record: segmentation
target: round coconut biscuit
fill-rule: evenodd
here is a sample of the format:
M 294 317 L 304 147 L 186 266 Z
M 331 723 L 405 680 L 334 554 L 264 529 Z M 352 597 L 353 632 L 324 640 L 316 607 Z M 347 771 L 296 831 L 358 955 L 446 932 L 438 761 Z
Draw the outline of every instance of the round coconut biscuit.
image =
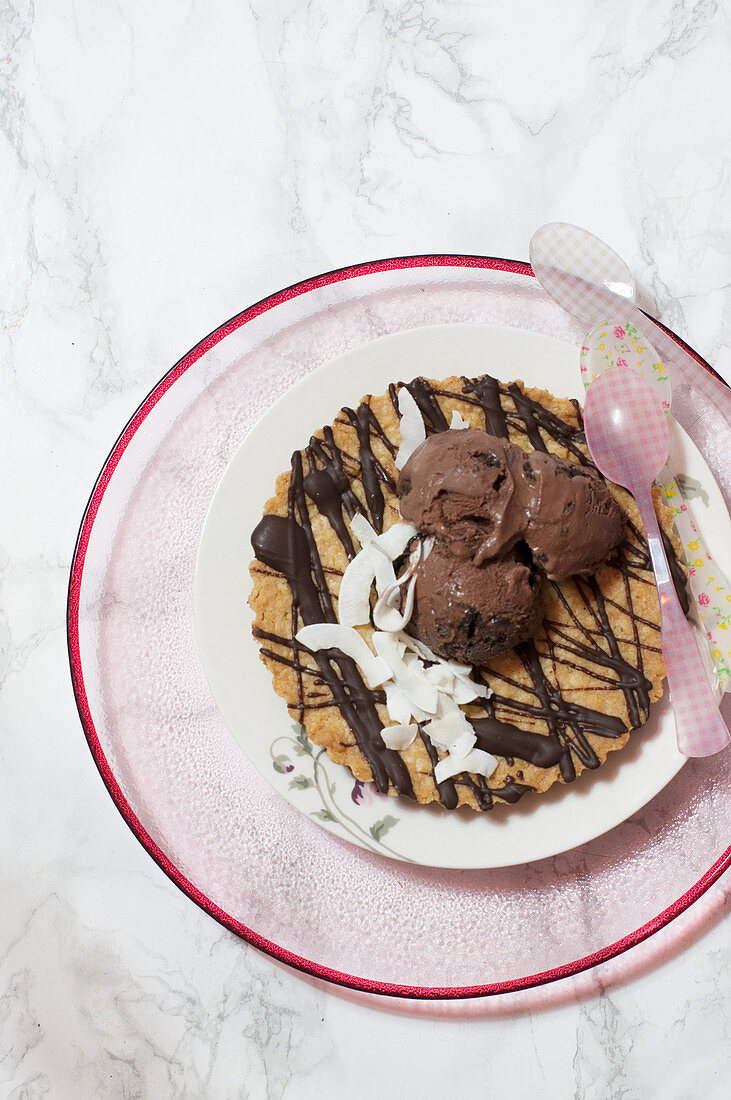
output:
M 630 730 L 646 722 L 651 704 L 662 696 L 664 679 L 658 598 L 639 514 L 630 493 L 610 483 L 610 489 L 627 518 L 627 538 L 594 575 L 572 577 L 559 584 L 542 580 L 543 622 L 534 640 L 494 658 L 476 673 L 492 690 L 491 698 L 462 707 L 478 732 L 478 743 L 499 759 L 491 777 L 462 774 L 437 786 L 433 769 L 441 755 L 422 728 L 407 750 L 388 750 L 372 726 L 392 724 L 382 691 L 353 704 L 350 689 L 342 687 L 344 663 L 314 655 L 299 645 L 295 636 L 305 621 L 292 577 L 255 558 L 251 565 L 254 632 L 275 690 L 285 701 L 291 717 L 304 725 L 310 739 L 363 782 L 375 782 L 379 789 L 427 803 L 438 801 L 450 810 L 465 804 L 475 810 L 487 810 L 497 801 L 514 803 L 527 791 L 541 792 L 601 765 L 609 753 L 626 745 Z M 356 408 L 343 408 L 330 426 L 315 434 L 301 451 L 294 452 L 291 469 L 280 475 L 263 515 L 285 517 L 299 528 L 298 546 L 307 548 L 308 561 L 301 563 L 310 593 L 316 590 L 336 621 L 340 578 L 360 544 L 347 528 L 351 516 L 359 510 L 379 532 L 400 521 L 395 458 L 401 439 L 398 393 L 402 384 L 394 383 L 386 394 L 365 397 Z M 527 451 L 539 449 L 590 465 L 579 404 L 518 383 L 500 383 L 486 375 L 477 379 L 416 380 L 408 384 L 429 433 L 447 429 L 455 410 L 469 426 L 505 436 Z M 680 582 L 686 574 L 670 511 L 655 487 L 655 503 Z M 371 712 L 370 733 L 365 733 L 357 710 Z M 374 628 L 371 624 L 357 629 L 369 645 Z

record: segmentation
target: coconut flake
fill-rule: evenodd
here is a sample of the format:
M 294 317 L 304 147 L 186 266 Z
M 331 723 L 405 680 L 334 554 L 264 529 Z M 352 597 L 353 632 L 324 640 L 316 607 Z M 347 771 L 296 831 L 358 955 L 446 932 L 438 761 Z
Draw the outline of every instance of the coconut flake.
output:
M 379 630 L 396 633 L 402 631 L 411 618 L 415 599 L 416 570 L 423 552 L 423 542 L 420 540 L 410 554 L 409 565 L 398 579 L 394 578 L 393 583 L 385 589 L 379 591 L 379 598 L 374 608 L 373 615 L 373 622 Z M 405 584 L 408 584 L 402 610 L 398 610 L 398 589 Z
M 452 693 L 455 682 L 455 676 L 449 669 L 441 665 L 435 664 L 425 669 L 425 673 L 427 677 L 440 691 L 448 694 Z
M 453 745 L 465 736 L 474 736 L 474 730 L 464 714 L 458 707 L 452 704 L 447 713 L 432 720 L 425 726 L 425 731 L 434 744 L 439 748 L 451 751 Z M 440 705 L 443 697 L 439 698 Z
M 498 761 L 490 754 L 478 748 L 473 748 L 466 756 L 458 758 L 448 755 L 439 760 L 434 770 L 435 781 L 438 784 L 461 773 L 477 774 L 489 778 L 498 766 Z
M 473 666 L 466 664 L 459 663 L 453 660 L 450 660 L 445 662 L 455 675 L 467 676 L 471 675 Z
M 395 682 L 389 681 L 384 686 L 386 697 L 386 705 L 389 715 L 395 723 L 405 724 L 410 723 L 412 716 L 412 706 L 404 694 Z
M 486 685 L 473 681 L 470 677 L 472 666 L 445 660 L 439 657 L 424 643 L 408 635 L 404 635 L 407 648 L 416 652 L 426 661 L 435 666 L 447 669 L 455 676 L 455 682 L 452 691 L 454 701 L 458 703 L 467 703 L 477 698 L 489 698 L 492 694 L 492 690 Z
M 411 522 L 401 521 L 394 524 L 385 532 L 376 538 L 375 544 L 390 561 L 394 561 L 401 556 L 409 543 L 418 533 L 416 528 Z
M 449 664 L 436 656 L 430 648 L 426 644 L 415 638 L 409 635 L 405 635 L 404 639 L 407 649 L 415 652 L 425 660 L 433 664 Z
M 492 690 L 486 685 L 478 683 L 466 677 L 457 675 L 455 679 L 452 695 L 456 704 L 466 704 L 478 698 L 489 698 L 492 694 Z
M 361 549 L 349 563 L 342 578 L 338 600 L 338 618 L 341 625 L 350 626 L 364 625 L 370 621 L 370 592 L 374 579 L 379 597 L 387 594 L 387 602 L 393 605 L 395 589 L 400 583 L 406 583 L 408 576 L 397 582 L 392 562 L 401 555 L 408 544 L 418 532 L 411 523 L 396 523 L 383 535 L 378 535 L 364 516 L 357 514 L 350 523 L 351 530 L 361 543 Z M 401 630 L 409 620 L 413 603 L 413 595 L 406 615 L 402 615 L 398 612 L 381 614 L 381 620 L 375 624 L 381 629 L 393 631 Z
M 356 536 L 363 547 L 371 543 L 376 541 L 378 537 L 377 533 L 364 515 L 360 513 L 356 513 L 350 521 L 349 526 L 351 532 Z
M 414 605 L 416 576 L 405 573 L 389 587 L 382 592 L 374 607 L 373 614 L 373 622 L 379 630 L 387 632 L 401 632 L 410 620 Z M 399 587 L 405 583 L 409 583 L 407 589 L 402 612 L 392 605 L 392 599 L 397 595 Z
M 399 521 L 391 526 L 388 530 L 379 535 L 363 514 L 356 513 L 349 522 L 350 531 L 357 537 L 362 547 L 374 543 L 391 562 L 401 555 L 408 544 L 418 533 L 416 527 L 408 521 Z
M 295 640 L 313 652 L 323 649 L 337 649 L 353 659 L 361 670 L 367 687 L 371 689 L 378 687 L 391 677 L 390 666 L 379 656 L 375 656 L 361 636 L 355 629 L 341 624 L 320 623 L 304 626 L 298 632 Z
M 452 430 L 468 429 L 470 426 L 457 410 L 453 410 L 449 429 Z
M 391 633 L 396 633 L 402 630 L 407 624 L 413 611 L 414 599 L 415 577 L 410 577 L 402 612 L 397 608 L 390 606 L 388 592 L 376 602 L 373 613 L 373 621 L 378 630 Z
M 396 576 L 391 562 L 387 556 L 378 549 L 378 539 L 366 543 L 349 563 L 343 575 L 338 596 L 338 618 L 341 625 L 350 626 L 363 625 L 370 621 L 370 597 L 371 587 L 374 581 L 379 595 L 392 590 L 396 582 Z M 386 629 L 401 629 L 397 625 Z
M 370 618 L 370 592 L 376 573 L 375 553 L 371 544 L 364 547 L 349 563 L 342 577 L 338 597 L 338 618 L 341 625 L 351 627 L 368 623 Z
M 414 666 L 408 666 L 398 652 L 398 644 L 394 635 L 386 632 L 374 632 L 372 640 L 377 653 L 386 663 L 391 671 L 392 677 L 400 689 L 410 702 L 430 714 L 435 715 L 437 711 L 438 697 L 437 689 L 431 684 L 422 671 L 418 671 Z
M 387 709 L 391 718 L 396 722 L 409 723 L 412 719 L 417 722 L 428 722 L 433 716 L 409 701 L 405 695 L 394 681 L 390 681 L 383 685 L 387 701 Z
M 407 388 L 403 385 L 399 392 L 398 400 L 400 416 L 401 443 L 395 461 L 396 468 L 401 470 L 417 447 L 426 440 L 426 432 L 423 418 L 416 402 Z
M 476 743 L 476 736 L 474 732 L 468 733 L 465 732 L 459 736 L 449 750 L 451 756 L 455 759 L 464 758 L 472 749 Z
M 376 544 L 372 544 L 369 548 L 373 556 L 375 567 L 375 577 L 376 589 L 379 596 L 391 590 L 396 581 L 395 571 L 391 562 L 382 554 L 377 549 Z
M 450 694 L 440 692 L 438 702 L 437 710 L 435 718 L 446 718 L 452 715 L 456 715 L 458 719 L 465 719 L 463 713 Z
M 418 732 L 418 728 L 416 724 L 397 724 L 385 727 L 381 731 L 381 736 L 386 746 L 390 749 L 402 751 L 408 748 L 413 742 Z

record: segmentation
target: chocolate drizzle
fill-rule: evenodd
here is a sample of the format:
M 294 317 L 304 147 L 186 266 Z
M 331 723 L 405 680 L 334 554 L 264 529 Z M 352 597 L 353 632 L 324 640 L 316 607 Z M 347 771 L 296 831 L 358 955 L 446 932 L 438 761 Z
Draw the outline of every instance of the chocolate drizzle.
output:
M 485 429 L 487 433 L 499 437 L 509 438 L 508 427 L 506 414 L 501 404 L 500 397 L 500 386 L 496 379 L 487 375 L 481 378 L 474 380 L 463 379 L 465 393 L 473 393 L 482 408 L 485 420 Z
M 566 700 L 558 688 L 547 679 L 535 644 L 530 641 L 515 648 L 533 685 L 529 688 L 492 670 L 488 670 L 494 683 L 495 678 L 532 692 L 537 702 L 527 703 L 501 696 L 496 689 L 484 705 L 490 716 L 487 720 L 473 721 L 479 745 L 489 751 L 524 760 L 544 768 L 559 765 L 562 777 L 567 782 L 574 780 L 576 773 L 572 752 L 589 770 L 598 767 L 600 762 L 585 734 L 593 734 L 609 738 L 620 737 L 625 731 L 625 724 L 619 719 Z M 495 708 L 504 708 L 544 722 L 548 727 L 548 734 L 530 734 L 509 723 L 495 721 Z M 606 653 L 597 645 L 591 652 L 591 659 L 603 664 L 608 660 Z M 549 639 L 550 656 L 555 659 L 555 648 Z M 505 751 L 498 751 L 498 740 Z
M 481 406 L 485 419 L 485 430 L 494 436 L 508 437 L 508 427 L 526 436 L 534 450 L 548 451 L 542 432 L 566 448 L 581 465 L 593 465 L 580 448 L 586 442 L 579 406 L 574 403 L 579 423 L 578 427 L 564 421 L 527 395 L 514 383 L 504 387 L 494 378 L 485 376 L 475 380 L 463 379 L 465 394 L 474 394 L 476 403 Z M 501 403 L 501 395 L 512 400 L 515 412 Z
M 458 785 L 470 788 L 481 811 L 486 811 L 492 808 L 496 797 L 507 803 L 516 803 L 525 793 L 535 789 L 529 785 L 518 782 L 509 776 L 501 788 L 491 788 L 487 780 L 482 776 L 473 777 L 466 773 L 461 776 L 446 780 L 437 785 L 440 801 L 447 809 L 455 809 L 459 803 Z M 426 732 L 420 728 L 419 735 L 426 749 L 433 767 L 435 767 L 439 759 L 438 754 Z
M 391 785 L 401 793 L 414 797 L 408 769 L 398 753 L 386 747 L 380 735 L 383 724 L 375 706 L 384 700 L 383 694 L 368 690 L 354 661 L 338 650 L 321 650 L 314 653 L 298 645 L 294 637 L 297 631 L 297 611 L 305 625 L 320 622 L 337 622 L 321 561 L 310 525 L 300 451 L 293 456 L 287 517 L 265 515 L 252 533 L 252 545 L 256 559 L 284 576 L 291 590 L 293 603 L 292 638 L 286 639 L 268 634 L 265 639 L 291 648 L 293 656 L 285 661 L 297 671 L 298 691 L 297 707 L 302 722 L 307 705 L 302 676 L 309 671 L 298 659 L 298 652 L 305 652 L 316 660 L 321 676 L 353 733 L 359 748 L 371 768 L 377 789 L 386 793 Z M 282 658 L 268 651 L 268 655 L 281 662 Z
M 405 388 L 411 393 L 422 415 L 428 431 L 439 432 L 447 430 L 449 426 L 446 418 L 437 400 L 436 393 L 429 382 L 421 377 L 407 384 Z
M 363 402 L 356 411 L 346 407 L 342 411 L 355 428 L 359 444 L 360 478 L 365 494 L 373 525 L 378 532 L 382 532 L 385 500 L 381 486 L 382 481 L 395 493 L 396 486 L 394 479 L 378 460 L 373 452 L 371 438 L 374 433 L 394 456 L 397 450 L 388 438 L 369 405 Z
M 533 733 L 523 730 L 508 722 L 500 721 L 493 717 L 470 719 L 477 737 L 477 746 L 483 750 L 493 754 L 513 759 L 517 757 L 542 768 L 548 768 L 560 763 L 565 751 L 557 736 Z
M 399 448 L 388 436 L 367 400 L 356 409 L 344 408 L 339 421 L 353 427 L 357 453 L 349 453 L 336 443 L 331 426 L 311 439 L 304 452 L 308 466 L 305 474 L 302 451 L 292 454 L 287 516 L 265 515 L 251 535 L 256 560 L 285 578 L 292 595 L 291 634 L 287 638 L 255 628 L 264 656 L 295 671 L 298 697 L 287 704 L 303 722 L 306 711 L 338 706 L 371 770 L 376 788 L 414 797 L 411 776 L 400 754 L 386 747 L 380 733 L 383 724 L 376 707 L 385 703 L 384 692 L 368 690 L 355 663 L 338 649 L 311 653 L 294 638 L 301 624 L 337 621 L 326 573 L 311 526 L 310 508 L 325 517 L 350 560 L 355 555 L 346 520 L 364 510 L 377 531 L 384 529 L 385 501 L 383 486 L 395 493 L 395 480 L 374 449 L 375 441 L 392 457 Z M 562 667 L 579 669 L 591 678 L 593 690 L 622 690 L 632 728 L 648 718 L 651 686 L 643 670 L 643 650 L 660 650 L 640 640 L 639 627 L 660 629 L 634 612 L 630 581 L 654 584 L 646 542 L 630 521 L 627 539 L 607 564 L 621 572 L 632 637 L 622 642 L 634 646 L 635 664 L 623 657 L 607 611 L 608 600 L 594 577 L 571 579 L 586 615 L 577 616 L 560 585 L 551 586 L 570 622 L 544 619 L 545 637 L 516 648 L 527 679 L 516 680 L 494 667 L 482 671 L 494 693 L 483 704 L 486 716 L 471 718 L 480 748 L 509 760 L 525 761 L 539 768 L 558 767 L 565 782 L 576 777 L 575 759 L 588 769 L 601 763 L 589 739 L 592 735 L 615 740 L 626 731 L 622 720 L 567 699 L 545 672 Z M 495 378 L 463 379 L 463 392 L 440 391 L 422 377 L 407 384 L 430 432 L 446 431 L 448 424 L 439 396 L 482 408 L 486 431 L 496 436 L 523 435 L 534 449 L 547 450 L 546 438 L 555 440 L 583 465 L 592 465 L 582 448 L 585 444 L 580 408 L 575 402 L 577 425 L 564 421 L 525 394 L 516 385 L 502 386 Z M 463 774 L 438 785 L 439 799 L 449 809 L 459 805 L 458 787 L 470 789 L 480 810 L 490 809 L 496 799 L 514 803 L 529 789 L 519 771 L 496 790 L 482 777 Z M 674 579 L 687 608 L 684 573 L 664 535 Z M 433 766 L 439 757 L 425 730 L 419 733 Z M 392 384 L 388 392 L 397 415 L 399 384 Z M 518 699 L 501 694 L 501 683 L 520 691 Z M 522 729 L 509 719 L 524 719 L 533 729 Z M 353 487 L 361 486 L 364 505 Z
M 327 518 L 344 547 L 350 560 L 355 556 L 355 550 L 343 516 L 343 490 L 340 480 L 333 477 L 332 473 L 326 469 L 316 469 L 310 459 L 310 471 L 304 479 L 303 486 L 307 495 L 314 502 L 320 513 Z M 344 485 L 349 486 L 346 478 Z

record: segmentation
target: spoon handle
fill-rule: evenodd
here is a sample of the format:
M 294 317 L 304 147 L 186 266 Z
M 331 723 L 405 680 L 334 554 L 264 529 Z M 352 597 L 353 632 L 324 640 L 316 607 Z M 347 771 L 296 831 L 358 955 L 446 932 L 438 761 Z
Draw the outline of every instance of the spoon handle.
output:
M 661 635 L 663 656 L 675 719 L 678 748 L 686 757 L 703 757 L 719 752 L 728 745 L 731 739 L 709 684 L 705 667 L 694 633 L 683 612 L 673 583 L 649 486 L 633 492 L 644 525 L 650 556 L 656 580 L 661 612 Z
M 700 365 L 684 343 L 679 343 L 668 335 L 661 323 L 638 307 L 634 307 L 633 318 L 641 331 L 646 330 L 656 348 L 665 367 L 672 372 L 672 367 L 680 368 L 692 387 L 700 391 L 707 400 L 724 415 L 727 421 L 731 422 L 731 391 L 728 386 Z M 683 381 L 675 375 L 671 374 L 671 381 Z M 649 321 L 652 327 L 647 326 Z

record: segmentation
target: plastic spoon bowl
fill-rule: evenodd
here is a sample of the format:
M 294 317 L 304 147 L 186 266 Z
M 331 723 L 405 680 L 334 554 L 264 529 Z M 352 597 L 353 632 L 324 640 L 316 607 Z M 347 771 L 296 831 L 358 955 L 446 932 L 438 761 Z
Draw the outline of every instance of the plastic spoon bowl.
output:
M 661 405 L 647 381 L 628 368 L 616 367 L 596 377 L 589 388 L 584 409 L 584 420 L 587 442 L 594 462 L 606 477 L 626 487 L 632 494 L 637 504 L 645 531 L 660 602 L 662 650 L 675 718 L 678 748 L 686 757 L 712 756 L 726 747 L 731 739 L 708 682 L 705 665 L 692 630 L 683 613 L 671 576 L 652 499 L 651 486 L 668 458 L 670 441 L 667 421 Z
M 660 325 L 637 306 L 635 281 L 627 264 L 609 245 L 585 229 L 570 223 L 552 222 L 542 226 L 534 233 L 529 245 L 529 255 L 532 268 L 543 289 L 565 310 L 586 323 L 587 329 L 613 316 L 630 322 L 640 330 L 647 328 L 666 368 L 670 369 L 680 357 L 683 363 L 682 372 L 687 381 L 731 421 L 731 393 L 726 385 L 699 366 L 690 353 L 673 342 Z
M 535 274 L 543 288 L 568 312 L 591 326 L 608 317 L 628 317 L 636 300 L 635 281 L 628 266 L 610 246 L 590 232 L 578 226 L 562 222 L 553 222 L 540 227 L 533 235 L 529 247 L 530 262 Z

